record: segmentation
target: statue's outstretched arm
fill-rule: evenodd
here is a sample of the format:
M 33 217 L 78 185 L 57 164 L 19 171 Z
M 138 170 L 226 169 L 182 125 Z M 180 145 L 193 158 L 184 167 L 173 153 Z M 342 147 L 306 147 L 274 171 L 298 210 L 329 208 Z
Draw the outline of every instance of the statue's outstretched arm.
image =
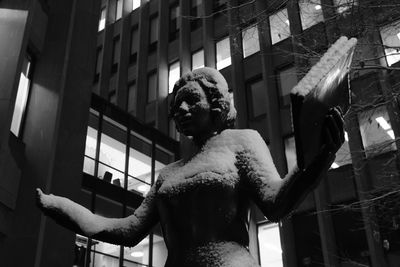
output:
M 158 221 L 158 214 L 155 202 L 155 187 L 154 185 L 142 203 L 131 216 L 124 218 L 107 218 L 94 214 L 84 207 L 66 198 L 58 196 L 45 194 L 39 189 L 37 189 L 37 204 L 44 214 L 52 218 L 59 224 L 79 234 L 102 241 L 110 243 L 128 246 L 133 246 L 140 242 L 148 233 L 151 229 Z
M 246 182 L 249 193 L 255 202 L 269 220 L 274 221 L 278 221 L 291 212 L 318 183 L 322 174 L 326 173 L 335 159 L 335 154 L 344 141 L 343 122 L 340 112 L 334 110 L 327 116 L 324 131 L 325 144 L 321 147 L 321 152 L 310 165 L 300 171 L 296 166 L 282 180 L 276 169 L 269 151 L 262 139 L 258 136 L 261 140 L 256 148 L 251 148 L 238 155 L 237 163 L 240 175 Z

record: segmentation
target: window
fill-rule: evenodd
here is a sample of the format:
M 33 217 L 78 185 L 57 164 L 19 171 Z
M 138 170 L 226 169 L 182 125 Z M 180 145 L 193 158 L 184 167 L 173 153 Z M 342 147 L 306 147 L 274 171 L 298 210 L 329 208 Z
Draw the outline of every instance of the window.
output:
M 294 67 L 290 67 L 285 69 L 278 71 L 278 78 L 279 92 L 281 105 L 282 107 L 289 106 L 291 103 L 290 97 L 290 93 L 293 87 L 298 83 L 297 76 L 296 68 Z
M 350 150 L 349 145 L 348 133 L 345 130 L 345 141 L 338 151 L 336 153 L 335 161 L 332 163 L 331 168 L 333 169 L 338 168 L 342 166 L 347 165 L 352 163 Z
M 288 13 L 287 15 L 287 10 L 286 8 L 277 12 L 269 17 L 270 31 L 271 39 L 271 43 L 274 44 L 279 42 L 287 38 L 291 35 L 290 31 Z
M 201 18 L 199 18 L 201 15 L 201 10 L 202 0 L 191 0 L 191 5 L 190 14 L 191 18 L 190 19 L 191 31 L 193 31 L 197 29 L 201 26 Z
M 204 63 L 204 50 L 202 49 L 192 54 L 192 70 L 199 68 L 201 68 L 205 66 Z
M 102 31 L 105 27 L 106 15 L 106 8 L 102 8 L 100 14 L 99 24 L 98 27 L 98 31 Z
M 303 30 L 305 30 L 310 27 L 324 20 L 320 0 L 315 0 L 311 2 L 307 0 L 300 0 L 299 3 L 301 21 Z
M 229 37 L 227 37 L 216 43 L 216 59 L 217 69 L 219 70 L 231 65 L 230 45 Z
M 30 86 L 32 77 L 32 61 L 29 55 L 26 55 L 23 63 L 19 81 L 17 94 L 16 97 L 13 114 L 10 131 L 16 136 L 20 138 L 21 134 L 22 125 L 25 115 L 26 107 L 29 94 Z
M 180 66 L 179 62 L 175 62 L 169 65 L 169 85 L 168 89 L 169 93 L 172 93 L 175 82 L 180 78 Z
M 134 10 L 140 7 L 140 0 L 132 0 L 132 10 Z
M 156 97 L 157 87 L 157 74 L 158 73 L 154 72 L 150 74 L 149 73 L 148 80 L 148 97 L 147 102 L 151 102 L 156 100 L 157 96 Z
M 260 254 L 260 259 L 261 267 L 271 267 L 269 266 L 278 267 L 283 267 L 282 252 L 281 244 L 280 239 L 279 225 L 276 223 L 266 223 L 258 226 L 258 235 L 259 251 L 263 251 Z
M 113 73 L 117 72 L 118 68 L 118 64 L 120 56 L 120 37 L 118 36 L 114 38 L 113 42 L 112 59 L 112 65 L 111 72 Z
M 264 83 L 262 79 L 257 79 L 257 80 L 250 82 L 247 83 L 248 92 L 250 100 L 249 106 L 252 109 L 248 112 L 251 114 L 251 118 L 255 118 L 266 113 L 267 112 L 265 100 L 267 99 L 266 90 Z
M 227 4 L 228 0 L 214 0 L 213 3 L 213 12 L 225 12 L 227 8 Z
M 170 16 L 169 35 L 169 41 L 172 41 L 178 38 L 179 34 L 180 25 L 179 14 L 180 10 L 178 5 L 173 5 L 175 6 L 170 7 Z
M 159 28 L 158 25 L 158 18 L 157 16 L 150 18 L 150 28 L 149 39 L 150 37 L 149 44 L 149 52 L 155 51 L 157 47 L 158 35 Z
M 115 105 L 117 105 L 117 95 L 115 90 L 114 90 L 110 92 L 109 95 L 109 102 Z
M 102 62 L 102 47 L 98 47 L 96 51 L 96 55 L 95 72 L 94 83 L 96 83 L 99 79 L 101 70 Z
M 358 1 L 356 0 L 334 0 L 333 2 L 337 9 L 338 13 L 344 13 L 349 11 L 354 7 L 352 6 L 358 5 Z
M 287 171 L 290 172 L 296 165 L 297 167 L 297 156 L 296 151 L 295 140 L 294 136 L 291 136 L 284 139 L 285 152 Z
M 396 148 L 394 141 L 395 138 L 394 133 L 391 127 L 389 117 L 385 106 L 381 106 L 381 107 L 359 113 L 358 116 L 360 131 L 365 152 L 367 157 L 397 149 Z
M 123 0 L 117 0 L 116 3 L 116 11 L 115 20 L 119 20 L 122 16 L 123 10 Z
M 380 27 L 380 32 L 385 53 L 388 66 L 392 65 L 400 60 L 400 21 L 397 21 L 392 23 L 381 28 Z
M 130 64 L 136 63 L 137 59 L 137 54 L 139 42 L 138 29 L 138 27 L 133 27 L 131 31 L 130 48 L 130 58 L 129 60 Z
M 243 53 L 243 57 L 245 58 L 259 51 L 260 50 L 259 39 L 258 30 L 256 25 L 253 26 L 242 31 L 242 35 Z
M 134 116 L 136 115 L 137 96 L 137 89 L 136 84 L 137 83 L 133 82 L 128 85 L 128 101 L 127 105 L 128 109 L 128 112 Z

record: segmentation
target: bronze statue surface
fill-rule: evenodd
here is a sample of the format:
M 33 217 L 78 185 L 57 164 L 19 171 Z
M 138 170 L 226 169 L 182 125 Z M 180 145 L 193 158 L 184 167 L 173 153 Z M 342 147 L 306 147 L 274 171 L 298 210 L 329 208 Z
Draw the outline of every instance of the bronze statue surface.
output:
M 321 152 L 310 165 L 301 170 L 294 168 L 283 180 L 278 174 L 267 146 L 257 131 L 233 129 L 236 112 L 233 106 L 226 81 L 218 71 L 210 68 L 202 68 L 186 74 L 174 85 L 174 100 L 171 106 L 171 112 L 181 133 L 192 138 L 194 144 L 197 149 L 195 153 L 165 167 L 142 203 L 131 216 L 118 219 L 106 218 L 96 215 L 79 205 L 65 198 L 44 194 L 38 189 L 38 203 L 44 213 L 55 219 L 60 224 L 76 232 L 102 241 L 129 246 L 134 246 L 144 238 L 156 223 L 160 222 L 168 250 L 167 267 L 178 266 L 198 267 L 207 266 L 225 266 L 230 267 L 259 266 L 248 251 L 249 238 L 248 231 L 250 202 L 254 201 L 270 221 L 278 221 L 289 213 L 296 205 L 318 182 L 320 176 L 328 170 L 333 161 L 335 153 L 344 141 L 342 117 L 338 111 L 332 110 L 326 118 Z

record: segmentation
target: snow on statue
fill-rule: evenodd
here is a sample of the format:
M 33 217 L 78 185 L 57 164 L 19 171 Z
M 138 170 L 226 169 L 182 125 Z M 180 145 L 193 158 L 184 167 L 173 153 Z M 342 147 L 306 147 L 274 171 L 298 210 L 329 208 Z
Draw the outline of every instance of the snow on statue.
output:
M 76 232 L 101 241 L 128 246 L 134 246 L 140 242 L 159 221 L 169 253 L 165 266 L 185 266 L 190 267 L 213 266 L 242 267 L 258 265 L 249 253 L 248 220 L 250 201 L 254 201 L 270 221 L 278 221 L 291 212 L 296 205 L 318 182 L 320 176 L 328 170 L 334 160 L 335 154 L 344 141 L 343 122 L 340 112 L 332 108 L 326 117 L 323 129 L 323 142 L 319 153 L 312 163 L 302 169 L 296 167 L 283 179 L 279 176 L 268 149 L 264 141 L 256 131 L 233 129 L 236 115 L 226 81 L 217 70 L 209 68 L 200 68 L 186 74 L 176 82 L 173 93 L 175 98 L 171 106 L 171 111 L 179 131 L 186 136 L 191 136 L 197 152 L 165 167 L 160 173 L 158 179 L 134 214 L 125 218 L 105 218 L 94 214 L 85 208 L 63 197 L 45 194 L 38 188 L 38 204 L 44 213 L 60 224 Z

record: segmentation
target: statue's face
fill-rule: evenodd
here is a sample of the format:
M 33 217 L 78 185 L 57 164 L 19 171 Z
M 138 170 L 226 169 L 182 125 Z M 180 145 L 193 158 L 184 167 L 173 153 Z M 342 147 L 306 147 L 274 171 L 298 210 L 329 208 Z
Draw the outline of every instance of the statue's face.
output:
M 175 98 L 175 107 L 174 105 L 175 114 L 173 114 L 175 122 L 182 133 L 187 136 L 200 137 L 205 136 L 213 129 L 213 125 L 212 120 L 210 114 L 210 105 L 207 99 L 205 92 L 197 82 L 191 81 L 177 91 Z

